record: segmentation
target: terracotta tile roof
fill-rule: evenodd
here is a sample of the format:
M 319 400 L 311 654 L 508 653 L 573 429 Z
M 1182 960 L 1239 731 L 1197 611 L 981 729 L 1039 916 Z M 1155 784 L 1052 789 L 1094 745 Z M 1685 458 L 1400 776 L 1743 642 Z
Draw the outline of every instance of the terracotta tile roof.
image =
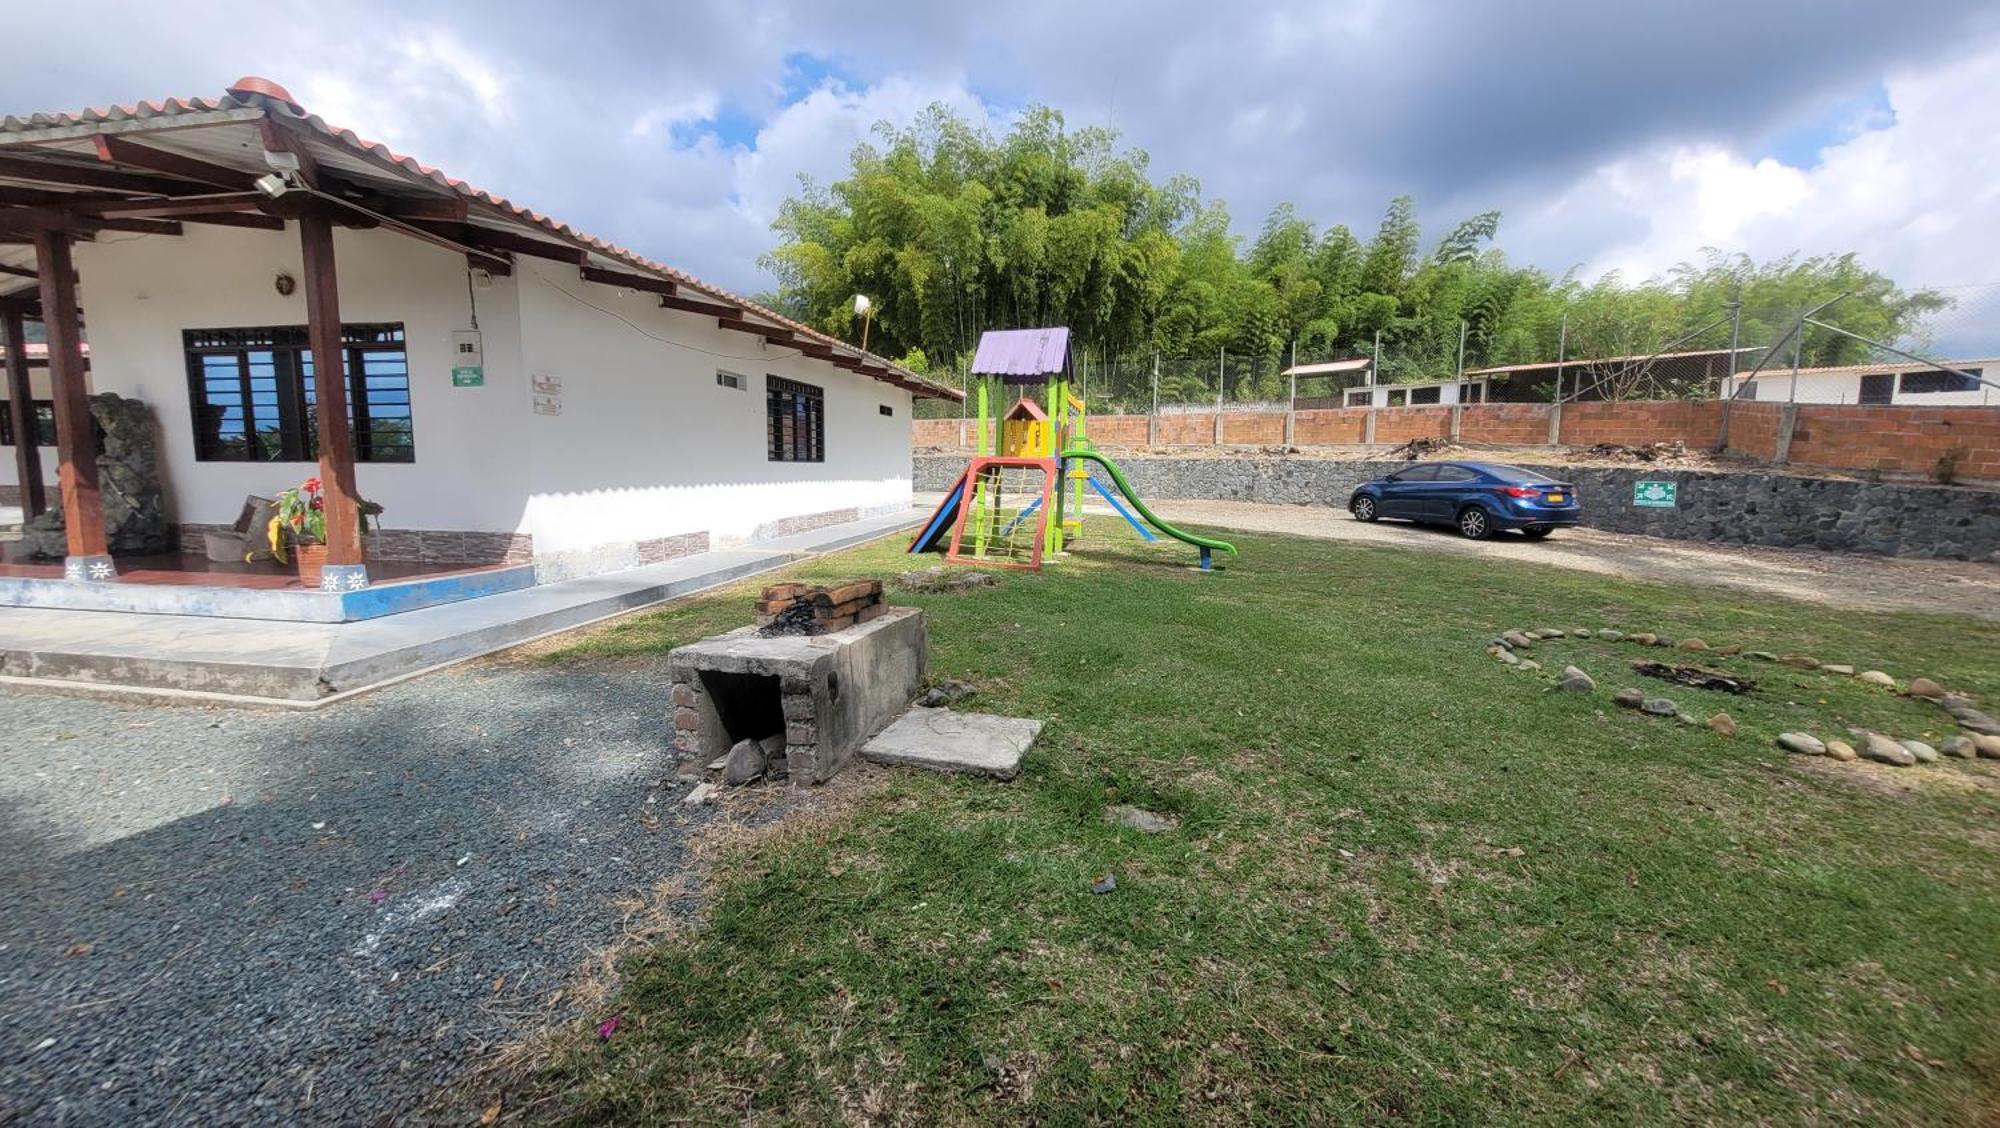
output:
M 222 98 L 174 98 L 72 112 L 0 116 L 0 135 L 201 114 L 223 114 L 238 110 L 262 111 L 273 103 L 321 137 L 343 148 L 423 180 L 512 219 L 580 245 L 607 258 L 669 280 L 682 287 L 740 307 L 759 318 L 889 370 L 895 379 L 935 398 L 963 400 L 962 392 L 928 379 L 819 330 L 786 317 L 747 298 L 458 179 L 306 111 L 281 85 L 255 75 L 235 81 Z
M 1560 362 L 1553 361 L 1494 366 L 1466 370 L 1464 374 L 1470 376 L 1556 368 L 1559 362 L 1564 368 L 1587 368 L 1592 366 L 1612 364 L 1629 364 L 1641 362 L 1730 355 L 1731 349 L 1721 348 L 1666 353 L 1587 358 L 1570 358 Z M 1737 357 L 1762 350 L 1764 346 L 1742 345 L 1735 350 Z

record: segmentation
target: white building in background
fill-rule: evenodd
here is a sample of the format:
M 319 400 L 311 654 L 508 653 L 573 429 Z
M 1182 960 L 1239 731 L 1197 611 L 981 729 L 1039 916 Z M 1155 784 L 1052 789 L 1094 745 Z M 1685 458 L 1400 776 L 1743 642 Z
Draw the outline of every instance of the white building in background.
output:
M 186 548 L 243 513 L 246 496 L 269 497 L 317 473 L 306 288 L 297 206 L 331 215 L 358 494 L 384 508 L 370 558 L 534 562 L 542 579 L 596 572 L 907 509 L 911 502 L 911 406 L 916 397 L 959 398 L 959 393 L 718 288 L 446 176 L 305 113 L 280 86 L 245 78 L 222 96 L 100 110 L 0 118 L 0 189 L 50 203 L 20 221 L 71 223 L 90 390 L 142 399 L 155 413 L 168 505 Z M 0 302 L 41 318 L 35 245 L 0 241 Z M 0 451 L 0 489 L 20 494 L 15 450 Z M 256 183 L 290 164 L 304 183 L 273 191 Z M 51 394 L 47 369 L 31 372 L 35 414 Z M 49 500 L 56 494 L 53 451 L 40 452 Z
M 2000 390 L 1981 380 L 2000 382 L 2000 359 L 1943 360 L 1956 372 L 1921 363 L 1867 364 L 1799 369 L 1795 389 L 1792 369 L 1772 364 L 1753 374 L 1747 369 L 1728 379 L 1726 394 L 1735 399 L 1768 402 L 1920 406 L 1967 406 L 2000 405 Z

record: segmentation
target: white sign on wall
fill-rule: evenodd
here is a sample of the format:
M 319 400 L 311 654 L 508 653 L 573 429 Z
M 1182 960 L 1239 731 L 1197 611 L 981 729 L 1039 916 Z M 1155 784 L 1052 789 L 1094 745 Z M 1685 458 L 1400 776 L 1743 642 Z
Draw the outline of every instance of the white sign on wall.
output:
M 531 378 L 533 409 L 536 414 L 547 416 L 558 416 L 562 414 L 562 396 L 563 386 L 562 379 L 558 376 L 543 374 L 535 374 Z

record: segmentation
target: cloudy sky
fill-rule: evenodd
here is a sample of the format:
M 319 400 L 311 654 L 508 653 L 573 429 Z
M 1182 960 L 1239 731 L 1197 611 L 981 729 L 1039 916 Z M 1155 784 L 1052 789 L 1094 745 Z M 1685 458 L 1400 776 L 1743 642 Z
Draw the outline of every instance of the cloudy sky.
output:
M 1389 196 L 1411 192 L 1433 232 L 1475 210 L 1503 209 L 1502 242 L 1514 257 L 1558 271 L 1655 273 L 1712 245 L 1761 256 L 1853 250 L 1908 284 L 1957 285 L 2000 281 L 2000 5 L 1962 0 L 1696 0 L 1674 3 L 1532 0 L 1522 2 L 1078 3 L 696 3 L 395 2 L 131 5 L 3 0 L 17 50 L 0 73 L 0 112 L 51 110 L 169 95 L 216 94 L 245 72 L 276 79 L 315 112 L 469 180 L 736 289 L 758 291 L 775 208 L 804 174 L 834 180 L 869 127 L 943 100 L 1000 131 L 1025 103 L 1048 102 L 1075 124 L 1106 124 L 1152 155 L 1155 174 L 1192 173 L 1250 235 L 1271 205 L 1288 199 L 1313 220 L 1371 230 Z

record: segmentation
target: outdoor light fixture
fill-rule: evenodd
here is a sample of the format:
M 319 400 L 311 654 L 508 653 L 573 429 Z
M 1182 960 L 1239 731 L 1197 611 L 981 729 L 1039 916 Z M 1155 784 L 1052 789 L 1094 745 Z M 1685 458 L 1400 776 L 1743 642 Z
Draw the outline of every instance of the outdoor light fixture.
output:
M 285 175 L 274 172 L 258 177 L 254 182 L 257 189 L 266 195 L 275 199 L 283 196 L 291 190 L 291 185 Z
M 856 316 L 862 317 L 864 322 L 861 343 L 861 348 L 864 354 L 867 350 L 867 342 L 872 310 L 872 303 L 866 295 L 857 294 L 853 300 L 853 309 Z

